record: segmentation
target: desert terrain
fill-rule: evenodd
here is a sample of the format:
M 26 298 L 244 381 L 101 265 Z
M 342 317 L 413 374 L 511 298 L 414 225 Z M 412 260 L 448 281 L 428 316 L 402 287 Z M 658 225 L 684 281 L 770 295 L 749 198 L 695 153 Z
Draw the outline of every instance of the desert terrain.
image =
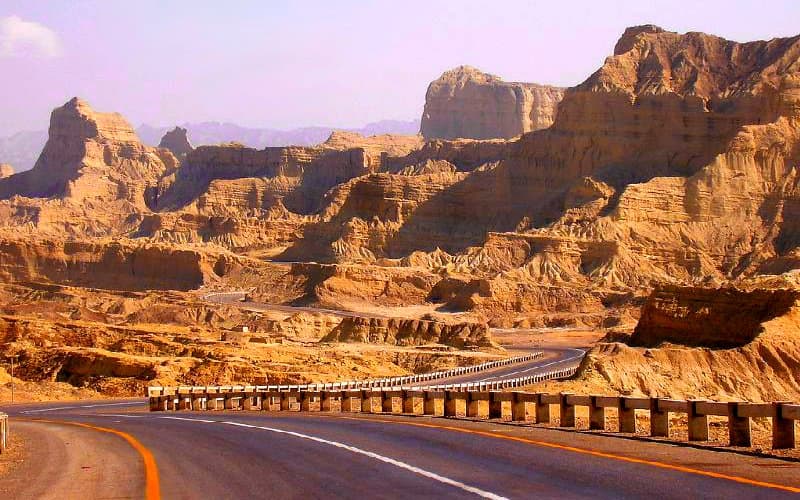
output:
M 339 130 L 317 145 L 252 148 L 236 142 L 194 147 L 185 127 L 168 131 L 157 148 L 145 145 L 122 115 L 98 111 L 78 96 L 52 111 L 47 142 L 33 169 L 15 174 L 12 165 L 0 169 L 0 399 L 10 397 L 10 361 L 15 359 L 15 396 L 21 400 L 142 395 L 147 385 L 321 382 L 425 372 L 498 358 L 538 345 L 584 347 L 590 350 L 574 379 L 550 384 L 582 392 L 764 401 L 800 398 L 800 37 L 741 43 L 702 33 L 678 34 L 647 24 L 625 30 L 612 53 L 583 83 L 571 88 L 512 82 L 465 65 L 445 72 L 428 87 L 419 135 L 364 135 Z

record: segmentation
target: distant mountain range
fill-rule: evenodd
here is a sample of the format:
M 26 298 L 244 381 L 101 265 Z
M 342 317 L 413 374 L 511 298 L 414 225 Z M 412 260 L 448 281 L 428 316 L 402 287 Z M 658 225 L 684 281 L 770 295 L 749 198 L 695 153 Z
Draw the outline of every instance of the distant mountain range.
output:
M 216 144 L 235 141 L 251 147 L 262 148 L 269 146 L 304 145 L 313 145 L 325 141 L 333 130 L 344 130 L 356 132 L 366 136 L 384 134 L 415 135 L 420 131 L 420 120 L 383 120 L 370 123 L 360 128 L 308 127 L 285 130 L 243 127 L 232 123 L 206 122 L 196 123 L 186 123 L 179 125 L 187 129 L 189 138 L 193 145 Z M 17 172 L 28 170 L 33 167 L 47 139 L 47 131 L 25 131 L 0 139 L 0 163 L 10 163 Z M 162 136 L 173 127 L 155 127 L 144 124 L 135 130 L 144 144 L 157 147 Z
M 23 131 L 8 137 L 0 137 L 0 163 L 7 163 L 12 165 L 16 172 L 27 170 L 33 167 L 47 139 L 47 131 Z

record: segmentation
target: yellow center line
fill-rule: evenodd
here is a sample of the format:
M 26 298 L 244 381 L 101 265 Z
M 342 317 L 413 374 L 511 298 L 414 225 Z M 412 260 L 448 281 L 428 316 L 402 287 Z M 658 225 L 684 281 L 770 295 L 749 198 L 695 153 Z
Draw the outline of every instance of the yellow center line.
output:
M 656 461 L 636 458 L 599 451 L 591 449 L 558 444 L 521 437 L 511 436 L 489 432 L 443 425 L 384 419 L 367 418 L 326 415 L 324 417 L 352 420 L 367 421 L 446 430 L 524 443 L 532 445 L 563 450 L 603 458 L 644 465 L 670 470 L 731 481 L 748 485 L 774 489 L 796 493 L 800 493 L 800 488 L 784 485 L 754 480 L 742 477 L 698 469 Z
M 145 500 L 160 500 L 160 484 L 158 471 L 155 459 L 150 451 L 135 438 L 129 434 L 121 431 L 110 428 L 96 426 L 84 423 L 65 421 L 58 421 L 42 419 L 28 419 L 33 422 L 41 422 L 55 424 L 61 424 L 72 425 L 86 428 L 101 432 L 104 432 L 116 435 L 127 441 L 139 454 L 143 460 L 145 472 Z

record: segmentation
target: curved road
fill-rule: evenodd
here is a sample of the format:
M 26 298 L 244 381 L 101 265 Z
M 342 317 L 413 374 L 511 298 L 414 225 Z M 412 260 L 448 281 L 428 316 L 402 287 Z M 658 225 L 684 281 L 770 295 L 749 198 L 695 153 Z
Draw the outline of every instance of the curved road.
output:
M 529 350 L 542 351 L 546 357 L 499 367 L 498 368 L 451 377 L 437 379 L 411 384 L 403 384 L 412 387 L 419 387 L 476 382 L 493 382 L 508 379 L 525 377 L 572 366 L 579 362 L 586 355 L 584 350 L 570 348 L 536 347 Z
M 422 386 L 476 382 L 489 382 L 502 380 L 508 378 L 517 378 L 566 367 L 571 366 L 580 361 L 585 354 L 585 350 L 569 348 L 541 347 L 531 345 L 527 346 L 512 346 L 515 351 L 541 351 L 546 353 L 545 360 L 539 359 L 502 367 L 492 370 L 466 374 L 460 376 L 421 382 L 410 386 Z M 289 313 L 299 312 L 324 313 L 336 316 L 347 317 L 358 316 L 380 318 L 386 317 L 378 314 L 355 312 L 351 311 L 303 306 L 293 306 L 269 304 L 245 301 L 246 292 L 238 291 L 236 292 L 214 292 L 204 295 L 203 299 L 213 303 L 232 305 L 249 310 L 260 311 L 277 311 Z
M 524 425 L 423 417 L 337 413 L 241 412 L 148 412 L 142 399 L 87 403 L 32 404 L 0 407 L 12 416 L 11 431 L 20 433 L 28 444 L 29 459 L 0 482 L 0 498 L 77 498 L 101 497 L 162 498 L 350 498 L 361 496 L 372 498 L 436 497 L 441 498 L 690 498 L 790 498 L 800 493 L 800 464 L 685 447 Z M 435 382 L 450 383 L 507 378 L 553 369 L 583 356 L 583 350 L 541 349 L 549 352 L 547 358 Z
M 147 413 L 142 401 L 113 401 L 90 404 L 60 405 L 20 405 L 12 408 L 12 429 L 27 435 L 45 427 L 56 433 L 74 431 L 63 448 L 70 448 L 76 439 L 97 439 L 98 434 L 111 441 L 102 429 L 112 429 L 134 439 L 151 458 L 155 470 L 148 470 L 122 437 L 98 454 L 131 460 L 130 469 L 139 475 L 138 482 L 99 470 L 98 477 L 105 478 L 109 496 L 144 497 L 146 479 L 159 481 L 158 490 L 162 498 L 350 498 L 363 495 L 372 498 L 436 497 L 441 498 L 624 498 L 683 498 L 699 496 L 717 498 L 783 498 L 800 492 L 800 465 L 775 460 L 527 426 L 418 417 L 378 416 L 350 414 L 302 414 L 253 412 Z M 70 484 L 48 468 L 45 476 L 33 469 L 26 478 L 13 477 L 0 481 L 0 492 L 19 498 L 37 498 L 42 486 Z M 23 419 L 48 419 L 49 423 L 19 423 Z M 59 453 L 60 447 L 51 444 L 42 454 Z M 67 422 L 78 422 L 94 426 L 75 428 Z M 103 484 L 92 490 L 102 497 Z M 94 466 L 104 468 L 103 460 L 95 460 Z M 79 469 L 62 474 L 82 474 Z M 59 491 L 48 491 L 56 499 Z

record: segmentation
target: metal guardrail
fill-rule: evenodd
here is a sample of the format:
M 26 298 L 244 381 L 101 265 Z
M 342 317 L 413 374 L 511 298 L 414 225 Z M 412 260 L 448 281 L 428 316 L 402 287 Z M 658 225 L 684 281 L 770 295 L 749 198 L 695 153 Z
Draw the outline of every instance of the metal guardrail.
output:
M 456 368 L 448 370 L 408 376 L 352 381 L 298 385 L 236 386 L 204 386 L 148 387 L 148 397 L 184 393 L 211 392 L 215 393 L 249 391 L 312 391 L 335 390 L 356 390 L 361 389 L 402 387 L 406 385 L 464 375 L 541 358 L 545 354 L 539 350 L 526 355 L 485 362 L 480 364 Z M 516 387 L 520 385 L 507 385 L 503 387 Z M 519 381 L 525 377 L 513 380 Z

